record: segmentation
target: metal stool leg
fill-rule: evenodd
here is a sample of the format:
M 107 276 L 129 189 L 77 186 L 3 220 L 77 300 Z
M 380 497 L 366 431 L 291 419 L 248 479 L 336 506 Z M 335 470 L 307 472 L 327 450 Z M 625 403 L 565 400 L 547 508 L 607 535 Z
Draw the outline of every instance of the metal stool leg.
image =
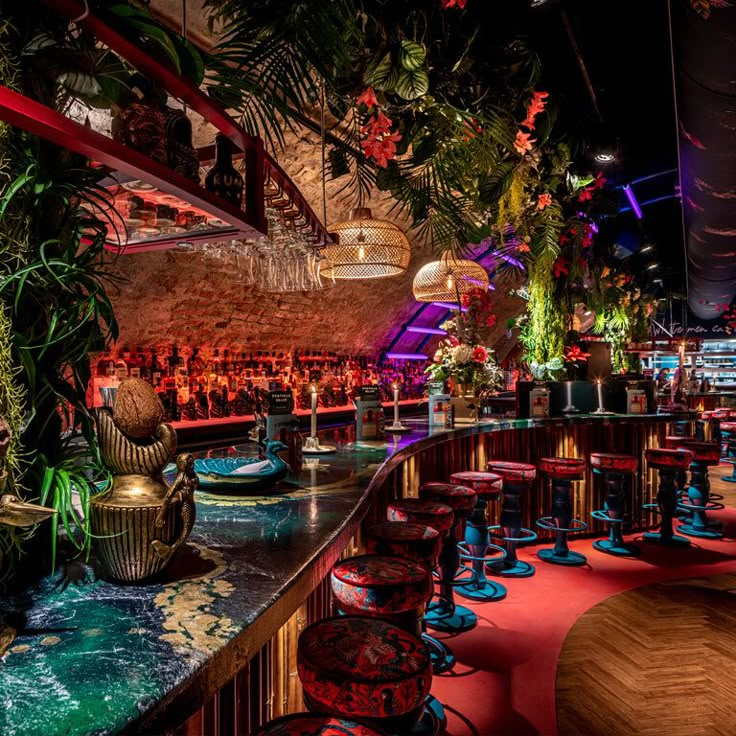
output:
M 708 465 L 697 461 L 692 463 L 690 467 L 691 475 L 691 481 L 688 490 L 688 502 L 680 501 L 680 506 L 692 511 L 692 518 L 690 522 L 678 526 L 678 531 L 687 536 L 712 539 L 718 539 L 723 537 L 723 533 L 715 528 L 716 524 L 711 524 L 706 515 L 707 510 L 722 509 L 724 505 L 710 500 L 710 484 L 708 476 Z
M 528 491 L 528 484 L 517 484 L 506 480 L 503 487 L 502 507 L 500 519 L 506 557 L 501 565 L 496 568 L 491 565 L 486 566 L 504 577 L 529 577 L 535 575 L 535 568 L 532 564 L 519 560 L 517 556 L 517 547 L 519 542 L 536 540 L 536 534 L 530 530 L 524 529 L 521 525 L 521 494 Z
M 678 496 L 675 484 L 675 478 L 676 470 L 660 468 L 659 473 L 659 487 L 656 504 L 644 504 L 645 508 L 657 507 L 661 516 L 660 532 L 647 532 L 642 536 L 645 541 L 662 544 L 668 546 L 679 546 L 683 547 L 690 546 L 690 541 L 685 537 L 674 535 L 673 522 L 678 503 Z
M 537 554 L 540 559 L 550 563 L 571 566 L 577 566 L 585 564 L 587 560 L 583 554 L 569 550 L 568 541 L 568 533 L 585 530 L 588 525 L 583 522 L 573 518 L 572 513 L 573 508 L 572 495 L 572 481 L 568 479 L 551 477 L 553 492 L 552 501 L 552 516 L 543 518 L 537 521 L 537 525 L 544 529 L 554 531 L 556 540 L 554 548 L 547 548 L 539 550 Z
M 626 503 L 625 498 L 625 485 L 626 477 L 624 473 L 607 471 L 602 474 L 606 489 L 606 498 L 603 511 L 593 511 L 593 517 L 609 524 L 609 537 L 605 540 L 596 540 L 593 544 L 594 548 L 605 553 L 621 557 L 634 557 L 640 554 L 639 548 L 625 542 L 622 533 L 622 528 L 624 520 Z

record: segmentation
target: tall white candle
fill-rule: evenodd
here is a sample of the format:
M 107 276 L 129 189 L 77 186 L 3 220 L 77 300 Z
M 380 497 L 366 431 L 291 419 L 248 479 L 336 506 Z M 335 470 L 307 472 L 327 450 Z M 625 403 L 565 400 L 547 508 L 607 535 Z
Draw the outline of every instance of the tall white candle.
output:
M 602 412 L 603 410 L 602 384 L 600 380 L 597 383 L 598 406 L 598 410 Z
M 399 388 L 398 384 L 394 384 L 394 425 L 399 425 Z
M 312 385 L 311 406 L 311 427 L 310 436 L 316 439 L 317 435 L 317 412 L 318 398 L 316 386 Z

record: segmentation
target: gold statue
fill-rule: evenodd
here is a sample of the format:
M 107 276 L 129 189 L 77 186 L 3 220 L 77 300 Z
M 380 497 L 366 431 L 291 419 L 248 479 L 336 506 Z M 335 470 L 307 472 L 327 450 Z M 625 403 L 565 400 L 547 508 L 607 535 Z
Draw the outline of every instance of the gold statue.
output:
M 149 384 L 139 379 L 128 379 L 122 382 L 116 396 L 112 414 L 106 409 L 99 410 L 96 419 L 101 456 L 105 465 L 114 475 L 109 491 L 91 500 L 91 518 L 95 549 L 100 562 L 108 577 L 127 582 L 140 581 L 159 573 L 170 561 L 174 553 L 188 538 L 195 521 L 194 492 L 198 483 L 192 456 L 184 453 L 177 458 L 178 475 L 172 486 L 168 487 L 161 473 L 176 449 L 176 434 L 172 426 L 161 421 L 164 412 L 155 391 Z
M 166 512 L 172 502 L 181 504 L 181 516 L 183 527 L 180 537 L 171 545 L 167 545 L 159 540 L 155 540 L 151 543 L 157 554 L 165 559 L 169 558 L 190 534 L 196 518 L 196 508 L 194 500 L 194 494 L 199 484 L 199 480 L 194 470 L 194 456 L 188 453 L 177 456 L 177 476 L 165 496 L 161 507 L 155 519 L 155 525 L 162 528 L 165 524 Z

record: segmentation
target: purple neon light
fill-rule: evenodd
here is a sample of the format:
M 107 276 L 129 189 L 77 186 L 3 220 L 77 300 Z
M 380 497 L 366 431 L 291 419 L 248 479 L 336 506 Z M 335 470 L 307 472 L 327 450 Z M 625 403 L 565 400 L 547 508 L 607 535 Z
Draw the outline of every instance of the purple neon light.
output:
M 441 308 L 448 310 L 452 310 L 456 311 L 458 309 L 458 305 L 454 303 L 442 302 L 432 302 L 431 304 L 436 307 Z M 461 310 L 463 313 L 468 311 L 466 307 L 462 307 Z
M 407 332 L 422 334 L 437 335 L 445 335 L 447 334 L 446 330 L 439 328 L 416 326 L 407 326 L 406 329 Z
M 623 190 L 635 214 L 638 219 L 642 219 L 642 212 L 641 208 L 631 187 L 628 184 L 623 186 Z
M 387 358 L 391 360 L 427 360 L 428 358 L 427 354 L 416 353 L 410 353 L 390 352 L 386 354 Z

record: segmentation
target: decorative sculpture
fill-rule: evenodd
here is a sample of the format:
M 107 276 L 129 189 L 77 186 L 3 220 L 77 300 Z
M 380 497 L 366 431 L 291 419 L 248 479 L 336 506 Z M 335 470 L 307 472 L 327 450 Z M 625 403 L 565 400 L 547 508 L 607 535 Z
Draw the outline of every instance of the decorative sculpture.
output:
M 96 417 L 98 438 L 103 462 L 114 475 L 109 491 L 93 499 L 91 505 L 91 521 L 97 555 L 106 574 L 117 580 L 128 582 L 144 580 L 162 571 L 190 534 L 195 520 L 194 493 L 198 484 L 192 456 L 184 453 L 177 458 L 177 477 L 169 488 L 161 473 L 176 449 L 176 433 L 171 425 L 161 422 L 163 409 L 154 390 L 147 382 L 139 379 L 126 379 L 121 385 L 116 397 L 112 415 L 108 409 L 99 410 Z

